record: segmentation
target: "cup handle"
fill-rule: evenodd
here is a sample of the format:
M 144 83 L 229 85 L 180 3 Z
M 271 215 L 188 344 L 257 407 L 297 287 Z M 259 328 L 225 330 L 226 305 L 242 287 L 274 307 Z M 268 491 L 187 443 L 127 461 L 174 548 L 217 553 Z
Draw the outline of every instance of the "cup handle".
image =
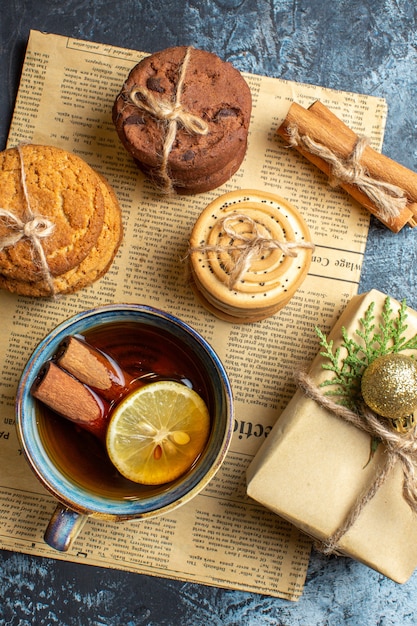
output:
M 44 535 L 44 539 L 47 544 L 56 550 L 64 552 L 67 551 L 72 543 L 76 538 L 87 520 L 87 516 L 76 512 L 58 503 L 55 509 Z

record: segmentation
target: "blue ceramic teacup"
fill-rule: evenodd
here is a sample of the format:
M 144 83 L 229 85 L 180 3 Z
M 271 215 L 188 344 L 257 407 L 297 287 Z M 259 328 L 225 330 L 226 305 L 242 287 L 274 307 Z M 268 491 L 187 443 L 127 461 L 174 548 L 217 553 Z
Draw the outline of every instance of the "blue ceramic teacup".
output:
M 133 304 L 113 304 L 82 312 L 62 323 L 43 339 L 31 356 L 22 374 L 17 393 L 16 406 L 18 435 L 25 455 L 32 469 L 42 484 L 59 502 L 45 533 L 45 541 L 55 549 L 63 551 L 67 550 L 89 516 L 105 520 L 124 521 L 146 518 L 170 512 L 187 502 L 202 490 L 213 477 L 223 462 L 230 444 L 233 428 L 233 406 L 231 388 L 224 367 L 211 346 L 188 324 L 169 314 L 149 306 Z M 211 432 L 207 446 L 193 468 L 181 478 L 159 488 L 144 488 L 121 478 L 110 464 L 101 443 L 90 440 L 84 452 L 72 430 L 73 426 L 63 419 L 48 415 L 31 393 L 31 389 L 44 363 L 53 357 L 62 341 L 69 335 L 108 334 L 115 343 L 120 337 L 130 351 L 135 349 L 134 337 L 147 329 L 163 335 L 165 342 L 172 343 L 185 359 L 190 359 L 205 384 L 208 403 L 212 421 Z

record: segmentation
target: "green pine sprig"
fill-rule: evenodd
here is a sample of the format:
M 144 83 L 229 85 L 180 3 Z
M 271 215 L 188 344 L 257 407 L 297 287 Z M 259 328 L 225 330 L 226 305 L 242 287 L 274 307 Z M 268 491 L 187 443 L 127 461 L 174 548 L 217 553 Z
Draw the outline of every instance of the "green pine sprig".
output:
M 360 392 L 361 377 L 366 368 L 378 357 L 386 354 L 399 352 L 405 350 L 417 350 L 417 334 L 408 340 L 405 336 L 407 328 L 407 309 L 406 300 L 402 301 L 397 313 L 393 311 L 390 298 L 386 296 L 381 315 L 381 321 L 377 325 L 375 318 L 375 303 L 371 303 L 363 317 L 359 319 L 359 327 L 355 330 L 355 334 L 359 340 L 354 337 L 349 337 L 345 328 L 342 328 L 342 343 L 335 350 L 333 340 L 329 341 L 319 328 L 315 329 L 320 341 L 321 350 L 320 354 L 325 360 L 321 367 L 333 373 L 333 377 L 322 382 L 320 386 L 327 388 L 325 394 L 332 397 L 337 403 L 354 409 L 356 405 Z M 343 351 L 345 356 L 341 357 Z

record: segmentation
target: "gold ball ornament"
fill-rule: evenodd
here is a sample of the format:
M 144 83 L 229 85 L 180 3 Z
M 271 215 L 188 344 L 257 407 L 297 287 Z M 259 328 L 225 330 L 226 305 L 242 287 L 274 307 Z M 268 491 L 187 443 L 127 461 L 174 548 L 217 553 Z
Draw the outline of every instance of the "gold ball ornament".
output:
M 379 356 L 367 367 L 362 376 L 361 383 L 362 396 L 366 404 L 377 414 L 392 420 L 403 418 L 413 413 L 417 407 L 417 363 L 411 357 L 395 353 Z

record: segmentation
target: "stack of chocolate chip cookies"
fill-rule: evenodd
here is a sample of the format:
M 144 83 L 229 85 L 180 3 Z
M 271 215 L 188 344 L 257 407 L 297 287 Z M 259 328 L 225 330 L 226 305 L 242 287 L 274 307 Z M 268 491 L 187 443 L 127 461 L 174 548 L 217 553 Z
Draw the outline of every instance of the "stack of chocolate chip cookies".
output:
M 113 119 L 119 138 L 126 149 L 134 158 L 138 166 L 162 191 L 183 194 L 194 194 L 208 191 L 222 185 L 239 169 L 246 152 L 252 102 L 250 89 L 238 70 L 212 53 L 188 47 L 176 47 L 166 49 L 146 57 L 132 69 L 115 101 L 113 109 Z
M 15 293 L 28 296 L 47 296 L 74 292 L 85 287 L 104 275 L 109 268 L 119 247 L 122 237 L 121 210 L 115 195 L 108 182 L 79 157 L 57 147 L 38 145 L 26 145 L 21 147 L 9 149 L 0 153 L 0 287 Z
M 205 208 L 196 222 L 191 233 L 189 255 L 192 286 L 199 300 L 211 312 L 223 320 L 236 323 L 248 323 L 260 321 L 275 314 L 288 303 L 302 283 L 308 272 L 311 261 L 313 247 L 308 227 L 298 210 L 284 199 L 274 194 L 253 190 L 239 190 L 222 195 Z

